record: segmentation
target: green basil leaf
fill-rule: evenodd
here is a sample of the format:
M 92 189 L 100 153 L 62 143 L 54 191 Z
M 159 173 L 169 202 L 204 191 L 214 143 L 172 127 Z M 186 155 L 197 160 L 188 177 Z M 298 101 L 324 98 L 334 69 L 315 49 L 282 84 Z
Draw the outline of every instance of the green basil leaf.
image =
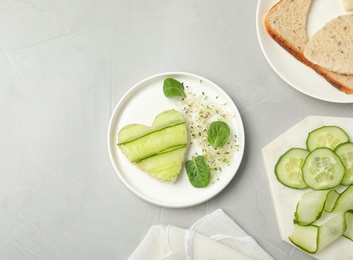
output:
M 191 160 L 187 160 L 185 164 L 186 172 L 188 176 L 189 180 L 193 187 L 200 188 L 206 187 L 209 184 L 210 180 L 210 170 L 208 166 L 205 161 L 203 156 L 199 155 L 199 156 L 194 157 L 193 156 Z
M 226 123 L 222 121 L 214 121 L 216 122 L 212 122 L 208 130 L 208 141 L 212 146 L 213 148 L 222 147 L 227 143 L 230 133 L 230 129 L 227 123 Z
M 168 78 L 164 80 L 163 88 L 163 92 L 166 97 L 176 97 L 180 96 L 182 97 L 186 97 L 186 95 L 184 91 L 184 87 L 183 84 L 176 80 L 172 78 Z

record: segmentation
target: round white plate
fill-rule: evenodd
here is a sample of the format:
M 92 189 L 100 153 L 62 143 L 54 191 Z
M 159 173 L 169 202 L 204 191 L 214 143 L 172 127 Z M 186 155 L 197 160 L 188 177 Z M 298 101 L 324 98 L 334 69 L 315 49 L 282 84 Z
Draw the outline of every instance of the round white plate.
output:
M 231 99 L 222 89 L 212 82 L 202 77 L 193 74 L 176 72 L 159 74 L 148 78 L 140 82 L 131 88 L 123 97 L 117 105 L 111 117 L 108 132 L 108 148 L 111 161 L 116 172 L 124 184 L 134 193 L 141 198 L 148 202 L 159 206 L 175 208 L 179 208 L 193 206 L 209 200 L 223 190 L 233 178 L 239 168 L 244 152 L 245 140 L 243 124 L 238 110 L 234 103 Z M 194 91 L 204 92 L 210 98 L 215 97 L 215 102 L 219 102 L 226 103 L 226 110 L 234 116 L 231 123 L 230 128 L 238 137 L 239 150 L 235 154 L 233 159 L 230 165 L 223 168 L 220 176 L 220 180 L 213 183 L 210 183 L 208 187 L 199 189 L 192 187 L 183 168 L 175 184 L 165 183 L 153 178 L 128 161 L 117 146 L 117 134 L 119 130 L 127 124 L 136 123 L 142 124 L 150 126 L 157 114 L 169 109 L 176 109 L 181 111 L 174 100 L 170 98 L 166 98 L 163 93 L 163 81 L 169 77 L 173 78 L 183 83 Z M 191 157 L 192 149 L 189 149 L 187 157 Z
M 268 12 L 279 0 L 259 0 L 257 6 L 256 23 L 258 39 L 262 50 L 266 59 L 277 74 L 288 84 L 299 91 L 307 95 L 321 100 L 338 103 L 353 103 L 353 94 L 348 95 L 338 90 L 329 83 L 321 76 L 313 70 L 300 62 L 285 50 L 270 37 L 267 32 L 264 25 L 264 20 Z M 327 22 L 333 18 L 346 13 L 343 8 L 342 1 L 322 0 L 313 0 L 311 5 L 307 23 L 307 33 L 309 38 L 320 28 Z

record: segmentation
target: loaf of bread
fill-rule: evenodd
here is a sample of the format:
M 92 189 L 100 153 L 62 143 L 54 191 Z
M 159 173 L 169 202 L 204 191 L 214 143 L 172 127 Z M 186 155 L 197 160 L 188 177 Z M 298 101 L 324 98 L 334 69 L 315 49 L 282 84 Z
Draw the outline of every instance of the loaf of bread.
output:
M 353 76 L 335 72 L 324 68 L 317 64 L 313 63 L 306 58 L 304 54 L 304 51 L 308 44 L 308 40 L 306 30 L 306 23 L 309 10 L 312 0 L 281 0 L 273 6 L 268 13 L 264 21 L 265 27 L 269 35 L 280 45 L 300 61 L 313 69 L 335 87 L 346 94 L 353 94 Z
M 304 55 L 309 61 L 322 67 L 328 70 L 343 74 L 353 74 L 353 14 L 349 14 L 347 15 L 339 16 L 331 20 L 327 23 L 319 30 L 317 31 L 309 41 L 304 51 Z

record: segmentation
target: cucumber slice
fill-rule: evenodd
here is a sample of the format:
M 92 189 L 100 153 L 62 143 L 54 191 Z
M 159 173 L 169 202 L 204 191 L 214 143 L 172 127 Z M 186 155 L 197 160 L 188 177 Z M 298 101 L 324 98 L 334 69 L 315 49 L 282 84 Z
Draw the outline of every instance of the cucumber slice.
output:
M 341 183 L 342 185 L 346 185 L 347 186 L 353 184 L 353 143 L 349 142 L 347 142 L 339 145 L 335 148 L 335 152 L 340 158 L 346 169 L 344 177 Z
M 167 180 L 172 183 L 178 177 L 181 167 L 180 162 L 183 162 L 185 151 L 184 147 L 173 151 L 169 151 L 169 152 L 158 155 L 159 156 L 150 157 L 137 163 L 140 168 L 146 172 L 150 173 L 151 176 L 163 181 Z
M 328 245 L 334 241 L 345 233 L 347 228 L 346 222 L 343 214 L 339 214 L 319 226 L 314 225 L 306 226 L 301 226 L 298 224 L 294 224 L 293 230 L 288 239 L 294 244 L 303 250 L 309 253 L 313 254 L 321 250 Z
M 317 242 L 318 240 L 318 250 L 320 250 L 338 238 L 341 237 L 346 230 L 347 226 L 346 227 L 346 222 L 344 216 L 344 214 L 340 214 L 335 216 L 320 226 L 319 227 L 318 237 Z
M 310 226 L 301 226 L 295 223 L 292 232 L 289 237 L 288 237 L 291 242 L 303 250 L 309 253 L 313 254 L 317 251 L 318 247 L 318 243 L 317 240 L 318 236 L 319 228 L 320 227 L 312 225 Z
M 118 136 L 119 145 L 131 142 L 144 136 L 161 130 L 167 127 L 170 127 L 176 125 L 185 123 L 185 120 L 181 113 L 173 109 L 162 112 L 157 115 L 151 127 L 139 124 L 130 124 L 125 126 L 119 131 Z
M 353 241 L 353 209 L 348 211 L 345 214 L 345 219 L 347 227 L 346 231 L 342 235 L 349 239 Z
M 303 179 L 307 186 L 315 190 L 321 190 L 334 188 L 340 184 L 344 176 L 345 168 L 339 157 L 330 149 L 325 147 L 317 148 L 311 152 L 307 157 L 302 168 L 303 174 Z
M 164 151 L 175 147 L 177 148 L 181 146 L 186 147 L 187 143 L 187 139 L 185 137 L 187 136 L 187 132 L 185 124 L 174 125 L 155 132 L 152 132 L 139 138 L 127 143 L 119 144 L 119 147 L 124 154 L 128 157 L 131 162 L 138 162 L 142 160 L 164 152 Z
M 339 193 L 335 190 L 330 190 L 330 191 L 327 196 L 327 201 L 326 199 L 324 210 L 327 212 L 332 212 L 336 202 L 340 194 L 341 193 Z
M 353 185 L 351 185 L 342 192 L 339 196 L 334 207 L 334 212 L 344 212 L 348 210 L 353 209 Z
M 297 205 L 295 214 L 294 222 L 302 226 L 307 226 L 312 224 L 321 217 L 330 190 L 326 190 L 324 191 L 312 191 L 304 193 Z
M 332 150 L 340 144 L 349 141 L 349 137 L 345 131 L 341 128 L 337 126 L 324 126 L 314 130 L 309 133 L 306 142 L 307 150 L 312 151 L 317 148 L 322 147 L 326 147 L 332 149 Z
M 302 173 L 301 169 L 304 163 L 305 159 L 309 153 L 307 150 L 299 148 L 290 149 L 280 157 L 275 167 L 275 173 L 277 178 L 279 182 L 288 187 L 298 189 L 304 189 L 308 187 L 303 180 Z

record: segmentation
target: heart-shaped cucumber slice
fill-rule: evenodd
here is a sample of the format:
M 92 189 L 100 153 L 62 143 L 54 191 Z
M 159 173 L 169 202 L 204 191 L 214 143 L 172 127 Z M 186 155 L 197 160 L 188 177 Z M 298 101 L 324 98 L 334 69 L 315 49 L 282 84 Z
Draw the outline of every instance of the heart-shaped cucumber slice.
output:
M 185 158 L 186 152 L 188 148 L 188 133 L 185 120 L 181 113 L 175 110 L 168 110 L 157 115 L 151 127 L 139 124 L 131 124 L 127 125 L 120 130 L 118 134 L 118 146 L 128 159 L 135 164 L 141 169 L 150 175 L 162 181 L 174 182 L 178 176 Z

